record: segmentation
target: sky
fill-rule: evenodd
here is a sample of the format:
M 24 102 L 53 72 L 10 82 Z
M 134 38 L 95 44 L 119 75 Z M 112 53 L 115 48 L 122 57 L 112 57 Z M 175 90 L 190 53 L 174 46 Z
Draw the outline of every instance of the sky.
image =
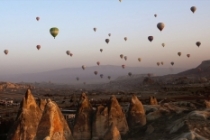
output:
M 87 67 L 96 65 L 96 61 L 100 61 L 101 65 L 124 65 L 132 67 L 157 67 L 156 63 L 163 61 L 164 65 L 158 67 L 163 67 L 167 68 L 172 67 L 169 62 L 173 61 L 175 64 L 173 67 L 186 69 L 193 68 L 199 65 L 201 61 L 210 59 L 210 25 L 209 11 L 210 0 L 131 0 L 122 0 L 122 3 L 117 0 L 30 0 L 31 1 L 23 0 L 2 0 L 0 3 L 1 24 L 0 45 L 0 74 L 31 73 L 65 68 L 80 67 L 84 65 Z M 49 30 L 52 26 L 59 28 L 59 34 L 55 39 L 50 35 Z M 161 33 L 157 28 L 157 23 L 162 22 L 166 25 Z M 197 10 L 194 14 L 190 11 L 190 6 L 196 6 Z M 127 61 L 120 59 L 120 53 L 128 57 Z M 73 57 L 67 56 L 65 52 L 69 50 L 73 53 Z M 146 37 L 153 36 L 154 40 L 150 43 Z M 196 41 L 200 41 L 201 45 L 199 48 L 195 45 Z M 6 49 L 10 50 L 7 56 L 2 52 Z M 106 38 L 110 39 L 109 45 L 104 42 Z M 41 49 L 37 50 L 35 45 L 41 45 Z M 98 28 L 96 32 L 92 31 L 94 27 Z M 187 58 L 186 54 L 191 54 L 191 58 Z M 182 52 L 181 58 L 176 54 Z M 127 37 L 128 41 L 124 41 L 123 37 Z M 41 18 L 38 22 L 36 19 L 37 16 Z M 138 62 L 139 56 L 143 61 Z M 165 42 L 165 47 L 160 46 Z M 155 19 L 154 14 L 158 14 Z M 104 49 L 101 54 L 100 49 Z M 110 37 L 107 35 L 111 33 Z

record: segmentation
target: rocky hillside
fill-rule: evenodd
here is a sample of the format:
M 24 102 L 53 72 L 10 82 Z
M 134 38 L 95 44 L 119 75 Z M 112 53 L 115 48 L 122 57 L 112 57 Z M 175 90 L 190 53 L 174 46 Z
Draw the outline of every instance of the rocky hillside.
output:
M 165 102 L 159 101 L 153 96 L 151 96 L 149 105 L 143 105 L 141 101 L 133 94 L 130 99 L 130 104 L 128 110 L 123 109 L 120 105 L 116 97 L 112 95 L 107 104 L 102 104 L 96 107 L 92 107 L 91 103 L 85 93 L 81 94 L 80 100 L 75 119 L 74 124 L 71 131 L 68 125 L 56 103 L 50 100 L 40 100 L 36 102 L 30 90 L 27 90 L 22 102 L 14 125 L 8 135 L 8 140 L 15 140 L 19 139 L 24 140 L 89 140 L 161 140 L 208 140 L 210 137 L 210 101 L 203 102 L 203 106 L 194 102 L 181 101 L 175 102 Z
M 178 75 L 196 75 L 205 76 L 209 76 L 210 78 L 210 60 L 205 60 L 207 61 L 203 61 L 200 65 L 193 69 L 188 70 L 177 74 Z
M 10 90 L 14 89 L 12 90 L 22 89 L 26 89 L 31 88 L 31 89 L 35 88 L 31 85 L 27 84 L 21 84 L 6 82 L 0 82 L 0 90 L 10 89 Z

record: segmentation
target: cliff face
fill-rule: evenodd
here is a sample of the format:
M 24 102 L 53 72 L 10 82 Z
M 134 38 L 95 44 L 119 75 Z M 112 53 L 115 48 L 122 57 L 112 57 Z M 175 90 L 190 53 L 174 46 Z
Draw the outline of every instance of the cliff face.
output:
M 63 116 L 60 111 L 60 110 L 56 104 L 50 100 L 46 101 L 47 100 L 40 100 L 38 105 L 36 102 L 30 90 L 27 90 L 20 107 L 16 121 L 8 136 L 8 140 L 40 140 L 44 139 L 57 140 L 57 139 L 62 140 L 73 140 L 73 137 L 71 136 L 71 132 Z
M 80 104 L 76 115 L 74 128 L 73 129 L 73 135 L 76 140 L 90 140 L 92 136 L 91 135 L 91 127 L 92 119 L 91 121 L 92 115 L 92 107 L 88 99 L 88 98 L 84 92 L 81 96 L 80 100 Z

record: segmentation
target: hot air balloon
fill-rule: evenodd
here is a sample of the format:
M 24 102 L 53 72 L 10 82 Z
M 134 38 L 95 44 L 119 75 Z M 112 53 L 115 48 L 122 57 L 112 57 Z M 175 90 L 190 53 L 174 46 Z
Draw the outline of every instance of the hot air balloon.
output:
M 70 51 L 68 49 L 66 52 L 67 55 L 70 55 Z
M 85 70 L 85 66 L 83 64 L 82 69 Z
M 122 65 L 123 70 L 125 67 L 125 65 Z
M 69 54 L 72 58 L 73 54 L 72 53 Z
M 100 74 L 100 77 L 103 78 L 103 74 Z
M 148 39 L 151 43 L 153 40 L 153 36 L 148 36 Z
M 122 1 L 120 0 L 119 0 L 120 2 Z
M 100 65 L 100 62 L 98 60 L 97 65 Z
M 138 61 L 141 62 L 141 58 L 138 58 Z
M 157 28 L 161 31 L 163 30 L 165 26 L 164 23 L 161 22 L 157 24 Z
M 58 34 L 59 33 L 59 29 L 56 27 L 54 27 L 50 29 L 50 32 L 51 34 L 54 38 L 55 40 L 55 38 Z
M 5 55 L 7 55 L 9 51 L 8 50 L 4 50 Z
M 174 62 L 171 62 L 172 67 L 174 64 Z
M 120 56 L 121 60 L 123 58 L 123 54 L 121 54 Z
M 127 37 L 124 37 L 124 40 L 127 41 Z
M 76 80 L 79 81 L 79 77 L 77 77 Z
M 160 64 L 158 61 L 157 63 L 158 67 Z
M 180 56 L 181 56 L 181 52 L 176 53 Z
M 96 33 L 97 28 L 93 28 L 93 29 Z
M 108 45 L 109 42 L 109 39 L 105 39 L 105 41 Z
M 127 74 L 130 76 L 132 76 L 132 73 L 130 72 Z
M 157 17 L 157 14 L 154 14 L 154 17 Z
M 102 50 L 104 49 L 100 49 L 100 52 L 104 51 Z
M 188 59 L 190 56 L 190 54 L 187 54 Z
M 162 65 L 165 63 L 161 62 L 161 66 Z
M 165 47 L 165 43 L 162 43 L 162 46 Z
M 109 81 L 111 78 L 111 76 L 108 76 Z
M 36 17 L 36 20 L 39 21 L 40 17 Z
M 41 47 L 42 46 L 38 45 L 36 47 L 39 51 Z
M 197 41 L 196 44 L 198 47 L 201 45 L 201 42 Z
M 83 82 L 84 85 L 86 85 L 86 82 Z
M 99 73 L 96 71 L 94 71 L 94 74 L 97 75 Z
M 108 36 L 111 36 L 111 33 L 109 33 Z
M 193 6 L 189 9 L 194 13 L 196 11 L 196 7 L 194 6 Z
M 124 56 L 125 62 L 127 60 L 127 56 Z

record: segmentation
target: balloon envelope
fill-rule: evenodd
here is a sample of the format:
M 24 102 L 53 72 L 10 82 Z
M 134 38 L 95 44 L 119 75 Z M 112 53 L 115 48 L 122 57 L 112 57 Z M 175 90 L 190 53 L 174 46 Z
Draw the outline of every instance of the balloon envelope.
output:
M 148 39 L 151 43 L 153 40 L 153 36 L 148 36 Z
M 54 27 L 50 29 L 50 33 L 54 38 L 55 40 L 55 38 L 58 34 L 59 33 L 59 29 L 56 27 Z
M 36 19 L 38 22 L 40 18 L 38 17 L 36 17 Z
M 196 44 L 198 47 L 201 45 L 201 42 L 197 41 Z
M 9 51 L 8 50 L 4 50 L 4 53 L 7 55 Z
M 97 75 L 99 73 L 96 71 L 94 71 L 94 74 Z
M 165 26 L 164 23 L 161 22 L 157 24 L 157 28 L 161 31 L 163 30 Z
M 193 6 L 189 9 L 194 13 L 195 12 L 197 8 L 194 6 Z
M 68 49 L 66 52 L 67 55 L 70 55 L 70 51 Z
M 105 41 L 108 45 L 109 42 L 109 39 L 105 39 Z
M 41 47 L 42 46 L 38 45 L 36 47 L 39 51 Z

